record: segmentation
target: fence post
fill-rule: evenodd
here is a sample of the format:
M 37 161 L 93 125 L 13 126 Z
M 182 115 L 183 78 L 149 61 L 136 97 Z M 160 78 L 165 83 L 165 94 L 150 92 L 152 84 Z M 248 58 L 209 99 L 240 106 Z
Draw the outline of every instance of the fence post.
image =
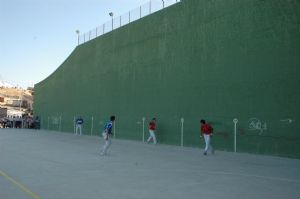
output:
M 48 125 L 47 126 L 49 131 L 49 115 L 48 117 Z
M 60 116 L 59 129 L 60 132 L 61 130 L 61 126 L 62 116 Z
M 238 151 L 237 150 L 237 145 L 236 141 L 237 133 L 237 127 L 238 119 L 236 118 L 233 119 L 234 125 L 234 152 Z
M 141 17 L 141 5 L 140 7 L 140 19 Z
M 114 138 L 116 138 L 116 133 L 115 126 L 116 122 L 114 120 L 113 125 L 113 133 L 114 131 L 113 135 L 114 133 Z
M 130 10 L 129 12 L 129 24 L 130 22 Z
M 184 118 L 181 118 L 181 147 L 183 147 L 183 130 L 184 122 Z
M 75 130 L 76 132 L 75 127 L 76 129 L 75 124 L 75 117 L 74 115 L 73 122 L 73 131 L 74 135 L 76 133 Z
M 143 129 L 142 133 L 143 131 L 143 134 L 142 141 L 145 142 L 145 127 L 144 129 L 145 125 L 145 119 L 147 118 L 143 117 L 142 119 L 143 123 L 142 125 Z
M 93 134 L 93 117 L 92 115 L 91 122 L 91 137 Z

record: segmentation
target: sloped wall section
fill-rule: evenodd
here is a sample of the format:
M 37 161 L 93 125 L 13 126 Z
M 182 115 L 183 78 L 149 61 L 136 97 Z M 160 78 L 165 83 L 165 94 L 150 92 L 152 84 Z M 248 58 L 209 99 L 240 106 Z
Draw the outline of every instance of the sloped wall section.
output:
M 213 125 L 215 133 L 213 143 L 217 149 L 234 151 L 234 118 L 238 118 L 236 151 L 264 154 L 268 154 L 300 158 L 300 69 L 300 3 L 296 0 L 185 0 L 182 2 L 118 29 L 77 47 L 61 66 L 45 80 L 35 85 L 34 113 L 42 118 L 42 128 L 73 132 L 73 117 L 80 114 L 85 120 L 84 134 L 100 134 L 103 123 L 112 114 L 116 115 L 115 136 L 118 138 L 140 140 L 148 136 L 147 128 L 149 120 L 153 117 L 157 118 L 157 135 L 159 143 L 203 147 L 203 142 L 199 135 L 199 120 L 203 118 Z

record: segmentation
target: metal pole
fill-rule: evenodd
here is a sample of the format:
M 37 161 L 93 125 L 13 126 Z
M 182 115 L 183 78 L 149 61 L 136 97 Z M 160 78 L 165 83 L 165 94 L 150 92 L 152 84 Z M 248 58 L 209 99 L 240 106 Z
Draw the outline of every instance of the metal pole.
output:
M 91 137 L 93 134 L 93 117 L 92 115 L 91 122 Z
M 62 116 L 60 116 L 59 131 L 61 131 L 61 126 Z
M 121 15 L 120 17 L 120 28 L 121 26 Z
M 151 0 L 149 2 L 149 14 L 151 14 Z
M 48 126 L 47 124 L 48 127 L 48 131 L 49 129 L 49 116 L 48 119 Z
M 164 0 L 162 0 L 163 7 L 164 9 Z
M 140 7 L 140 19 L 141 17 L 141 5 Z
M 105 31 L 105 24 L 103 24 L 103 35 Z
M 78 36 L 78 46 L 79 44 L 79 36 L 80 32 L 81 31 L 77 30 L 75 31 Z
M 116 137 L 116 133 L 115 126 L 116 122 L 114 120 L 113 125 L 114 137 L 115 138 Z
M 145 119 L 147 118 L 143 117 L 142 119 L 143 123 L 143 135 L 142 140 L 144 143 L 145 139 L 145 127 L 144 129 L 145 125 Z
M 74 115 L 73 122 L 73 133 L 75 134 L 76 133 L 75 130 L 76 126 L 75 128 L 75 117 Z
M 110 11 L 109 16 L 111 16 L 112 20 L 112 31 L 113 29 L 113 17 L 114 13 L 112 12 L 111 12 Z
M 181 118 L 181 147 L 183 147 L 183 130 L 184 122 L 184 118 Z
M 19 111 L 21 111 L 22 101 L 22 92 L 20 95 L 19 107 Z
M 129 12 L 129 24 L 130 22 L 130 10 Z
M 234 152 L 238 151 L 237 150 L 237 145 L 236 141 L 237 133 L 237 127 L 238 119 L 236 118 L 233 119 L 234 125 Z

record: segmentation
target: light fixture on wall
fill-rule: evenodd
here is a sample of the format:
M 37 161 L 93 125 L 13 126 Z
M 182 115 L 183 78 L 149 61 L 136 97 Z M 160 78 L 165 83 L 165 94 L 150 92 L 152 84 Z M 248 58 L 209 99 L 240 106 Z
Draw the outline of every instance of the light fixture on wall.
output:
M 113 14 L 114 16 L 113 12 L 110 12 L 109 15 L 110 16 L 112 17 L 112 31 L 113 29 Z

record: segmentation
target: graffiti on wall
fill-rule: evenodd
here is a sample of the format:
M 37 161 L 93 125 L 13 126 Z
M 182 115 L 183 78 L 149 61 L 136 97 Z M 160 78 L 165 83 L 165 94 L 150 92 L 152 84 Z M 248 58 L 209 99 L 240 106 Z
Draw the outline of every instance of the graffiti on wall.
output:
M 290 124 L 294 121 L 292 119 L 288 118 L 286 119 L 282 119 L 279 121 L 285 124 Z
M 260 135 L 261 134 L 265 131 L 267 131 L 267 123 L 264 121 L 259 120 L 261 119 L 255 118 L 250 118 L 248 121 L 248 130 L 253 131 L 259 131 Z
M 54 125 L 58 125 L 60 120 L 60 118 L 55 116 L 53 116 L 52 119 L 52 124 Z

